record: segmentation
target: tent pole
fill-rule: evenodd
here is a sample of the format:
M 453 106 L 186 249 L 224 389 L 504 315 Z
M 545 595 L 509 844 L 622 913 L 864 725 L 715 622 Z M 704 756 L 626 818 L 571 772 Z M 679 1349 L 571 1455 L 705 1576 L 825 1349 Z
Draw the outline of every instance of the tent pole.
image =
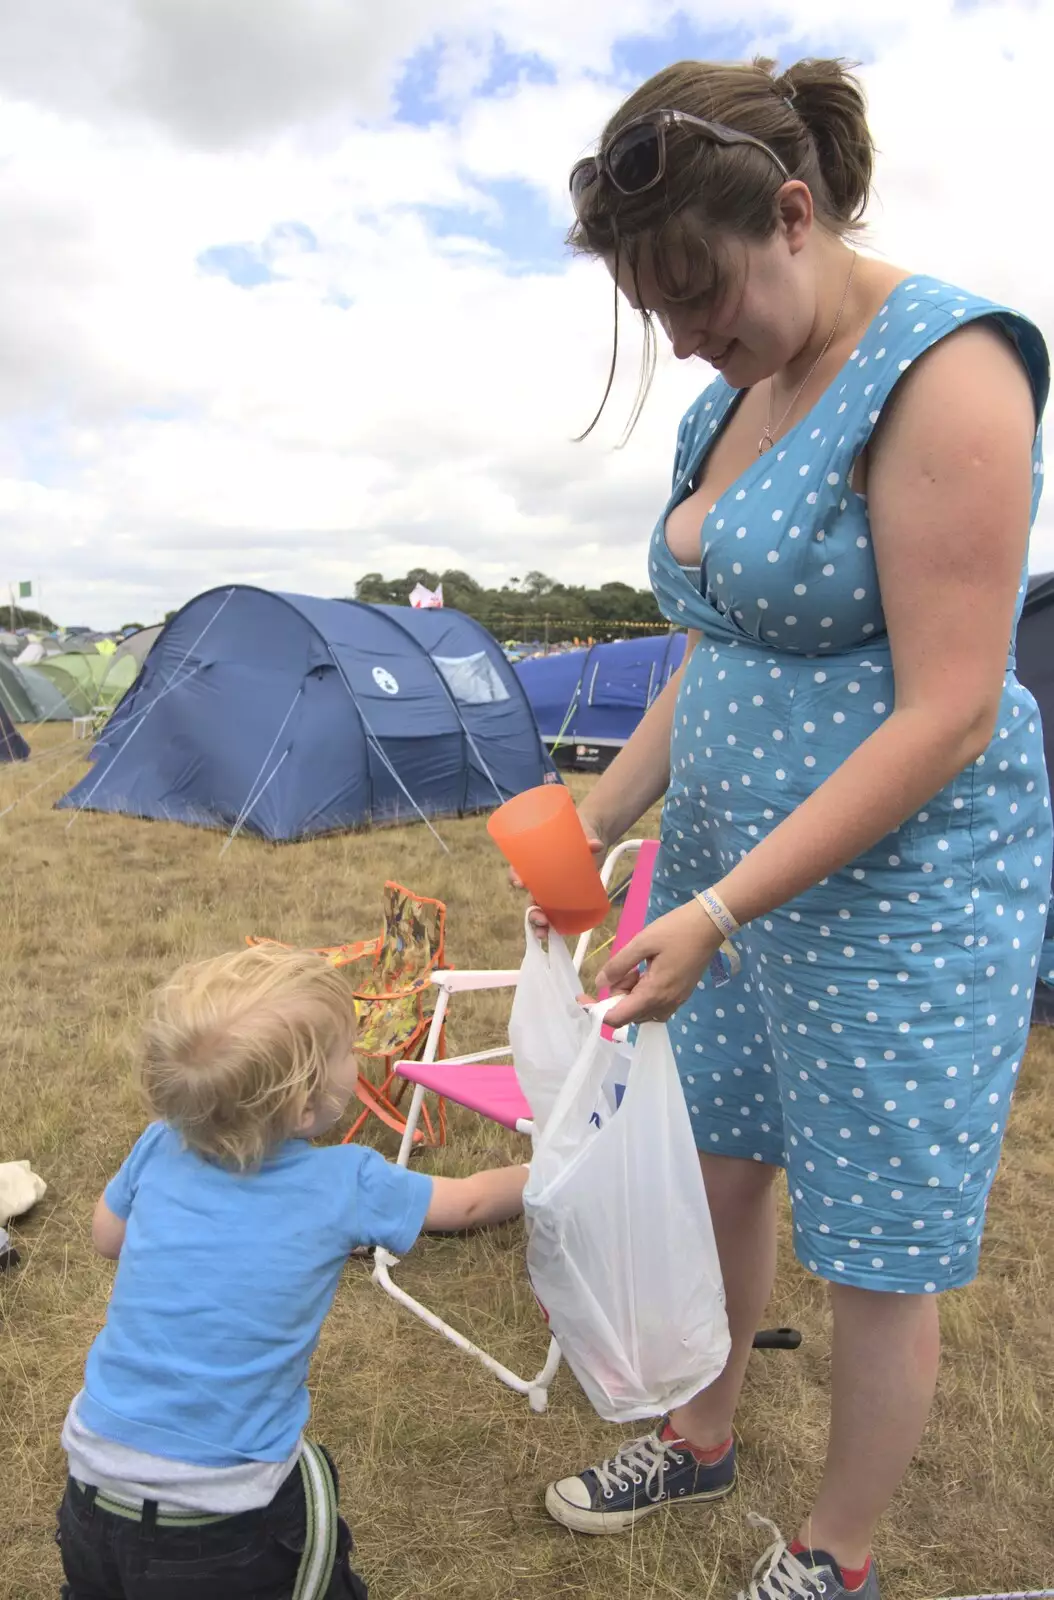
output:
M 250 812 L 272 780 L 288 753 L 288 747 L 258 793 L 256 792 L 259 781 L 303 692 L 303 685 L 301 682 L 259 770 L 250 787 L 246 801 L 242 808 L 228 837 L 220 852 L 221 858 L 243 825 Z
M 287 746 L 273 769 L 259 790 L 243 809 L 219 853 L 222 858 L 247 819 L 248 815 L 264 793 L 282 766 L 289 753 L 291 747 Z

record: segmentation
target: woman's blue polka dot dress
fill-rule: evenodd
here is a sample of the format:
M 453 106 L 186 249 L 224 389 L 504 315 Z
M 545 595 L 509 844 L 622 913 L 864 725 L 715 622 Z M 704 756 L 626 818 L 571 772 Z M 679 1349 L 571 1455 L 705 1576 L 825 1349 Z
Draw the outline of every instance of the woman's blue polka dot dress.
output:
M 1010 1101 L 1026 1042 L 1051 880 L 1051 814 L 1038 709 L 1014 675 L 1010 654 L 996 733 L 988 749 L 928 805 L 852 865 L 742 931 L 740 976 L 720 988 L 704 982 L 669 1027 L 700 1150 L 787 1166 L 798 1255 L 809 1270 L 832 1281 L 886 1291 L 933 1292 L 964 1284 L 975 1274 L 985 1210 Z M 865 500 L 849 487 L 849 475 L 901 374 L 930 346 L 971 319 L 994 318 L 1017 345 L 1042 411 L 1048 387 L 1048 358 L 1039 332 L 1018 314 L 928 278 L 898 285 L 816 407 L 712 506 L 701 530 L 702 571 L 680 568 L 665 543 L 665 515 L 685 494 L 738 395 L 719 378 L 684 417 L 678 439 L 673 491 L 651 542 L 651 581 L 666 616 L 705 635 L 686 668 L 675 710 L 667 795 L 649 921 L 721 877 L 829 775 L 893 709 L 894 683 Z M 1033 517 L 1042 485 L 1041 449 L 1036 435 Z

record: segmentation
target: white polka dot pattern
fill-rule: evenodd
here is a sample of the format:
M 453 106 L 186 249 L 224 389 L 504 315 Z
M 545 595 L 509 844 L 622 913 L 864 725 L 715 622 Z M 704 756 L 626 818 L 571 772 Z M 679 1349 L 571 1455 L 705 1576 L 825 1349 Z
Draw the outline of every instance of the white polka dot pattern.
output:
M 798 1255 L 810 1270 L 832 1280 L 884 1290 L 931 1293 L 970 1281 L 975 1272 L 985 1209 L 1027 1032 L 1048 906 L 1051 865 L 1051 819 L 1040 726 L 1034 702 L 1009 670 L 992 746 L 924 809 L 848 868 L 741 932 L 741 975 L 717 989 L 702 984 L 669 1026 L 699 1149 L 787 1166 Z M 721 876 L 830 774 L 889 714 L 895 691 L 865 502 L 847 487 L 853 464 L 900 373 L 944 332 L 994 308 L 932 279 L 899 286 L 819 405 L 716 504 L 704 525 L 702 576 L 687 576 L 669 556 L 661 520 L 650 553 L 653 586 L 666 614 L 705 632 L 682 680 L 671 746 L 671 773 L 649 918 L 662 914 Z M 682 423 L 672 504 L 731 404 L 732 392 L 719 380 Z

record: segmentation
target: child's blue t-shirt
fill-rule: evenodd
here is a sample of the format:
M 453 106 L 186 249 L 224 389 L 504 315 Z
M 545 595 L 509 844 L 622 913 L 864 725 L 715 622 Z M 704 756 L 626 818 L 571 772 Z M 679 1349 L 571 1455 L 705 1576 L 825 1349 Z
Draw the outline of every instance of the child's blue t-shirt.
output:
M 368 1148 L 351 1145 L 320 1147 L 290 1139 L 256 1172 L 241 1175 L 208 1162 L 184 1147 L 178 1135 L 164 1123 L 149 1126 L 105 1191 L 106 1205 L 128 1224 L 105 1324 L 89 1353 L 78 1415 L 87 1429 L 141 1451 L 209 1467 L 288 1459 L 309 1419 L 308 1368 L 348 1254 L 355 1246 L 380 1246 L 398 1255 L 409 1250 L 421 1231 L 432 1193 L 432 1179 L 393 1165 Z

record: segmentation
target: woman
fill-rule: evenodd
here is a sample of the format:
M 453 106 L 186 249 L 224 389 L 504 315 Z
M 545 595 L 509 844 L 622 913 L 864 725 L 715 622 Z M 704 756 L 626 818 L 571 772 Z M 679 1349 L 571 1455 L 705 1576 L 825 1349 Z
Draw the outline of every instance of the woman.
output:
M 868 198 L 873 152 L 860 87 L 838 61 L 806 61 L 777 76 L 771 64 L 671 66 L 634 93 L 572 176 L 576 249 L 600 258 L 649 331 L 657 321 L 681 360 L 701 355 L 719 374 L 680 424 L 671 492 L 651 540 L 650 578 L 665 615 L 692 631 L 686 663 L 580 810 L 599 851 L 618 838 L 665 792 L 661 847 L 647 929 L 608 965 L 606 979 L 626 994 L 610 1021 L 668 1018 L 717 1230 L 734 1348 L 724 1375 L 649 1437 L 548 1490 L 549 1512 L 578 1532 L 619 1532 L 656 1507 L 724 1496 L 735 1484 L 733 1419 L 754 1333 L 770 1294 L 775 1264 L 775 1174 L 787 1168 L 798 1257 L 830 1286 L 834 1325 L 829 1450 L 819 1494 L 790 1548 L 777 1538 L 749 1586 L 750 1597 L 879 1595 L 870 1555 L 873 1531 L 913 1456 L 933 1398 L 938 1364 L 938 1294 L 974 1278 L 984 1214 L 1028 1025 L 1051 873 L 1051 822 L 1038 708 L 1014 677 L 1013 640 L 1042 472 L 1037 428 L 1048 390 L 1048 358 L 1036 328 L 1009 309 L 853 251 L 849 243 Z M 733 939 L 742 970 L 722 987 L 704 978 L 724 940 Z

